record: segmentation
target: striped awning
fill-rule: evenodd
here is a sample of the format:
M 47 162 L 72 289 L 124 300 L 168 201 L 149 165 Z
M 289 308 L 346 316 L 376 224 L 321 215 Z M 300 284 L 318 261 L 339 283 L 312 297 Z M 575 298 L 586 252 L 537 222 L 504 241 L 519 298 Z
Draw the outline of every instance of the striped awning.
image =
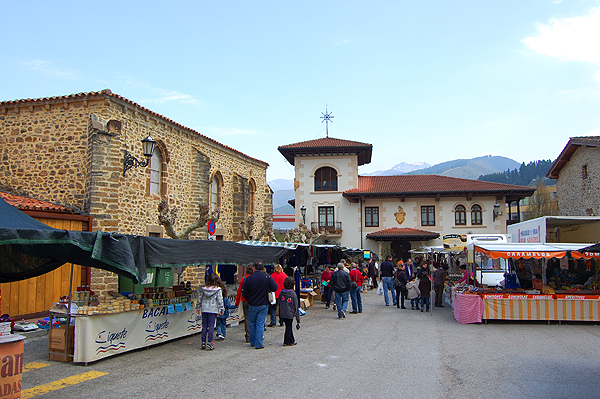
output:
M 337 245 L 325 244 L 312 244 L 298 243 L 280 242 L 276 242 L 254 241 L 246 240 L 244 241 L 240 241 L 237 243 L 241 244 L 253 246 L 276 247 L 284 248 L 293 250 L 300 246 L 307 247 L 332 248 L 338 248 L 345 249 L 345 247 L 341 247 Z
M 298 245 L 302 245 L 302 244 L 283 242 L 275 242 L 257 241 L 243 240 L 245 241 L 240 241 L 237 243 L 241 244 L 253 246 L 276 247 L 284 248 L 293 250 L 297 248 Z

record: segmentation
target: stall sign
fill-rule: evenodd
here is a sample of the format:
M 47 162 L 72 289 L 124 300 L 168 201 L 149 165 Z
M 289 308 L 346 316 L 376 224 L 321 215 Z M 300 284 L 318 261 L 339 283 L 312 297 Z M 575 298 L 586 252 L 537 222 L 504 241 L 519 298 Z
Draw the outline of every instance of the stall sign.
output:
M 600 253 L 596 252 L 586 252 L 582 253 L 577 251 L 572 251 L 571 254 L 572 257 L 576 259 L 585 258 L 585 259 L 600 258 Z
M 467 244 L 467 236 L 465 235 L 452 234 L 448 234 L 443 236 L 443 244 L 445 249 L 456 251 L 462 251 L 466 248 Z
M 364 259 L 370 259 L 371 257 L 371 252 L 369 251 L 364 251 L 363 255 L 364 257 Z
M 552 294 L 529 294 L 500 293 L 496 294 L 481 294 L 484 299 L 505 299 L 518 300 L 523 299 L 538 300 L 542 300 L 555 299 L 555 296 Z
M 484 254 L 494 259 L 501 258 L 507 259 L 512 258 L 516 259 L 521 258 L 529 259 L 534 258 L 539 259 L 544 258 L 548 259 L 555 258 L 562 258 L 567 255 L 567 251 L 510 251 L 488 250 L 480 247 L 476 247 L 476 251 Z
M 202 323 L 200 310 L 194 310 L 171 313 L 169 312 L 177 310 L 166 305 L 147 308 L 136 311 L 108 314 L 102 314 L 76 318 L 76 335 L 74 357 L 74 362 L 89 362 L 101 359 L 109 356 L 152 345 L 200 332 Z
M 600 300 L 600 295 L 580 294 L 575 294 L 577 293 L 573 294 L 555 294 L 556 298 L 559 299 L 582 300 Z
M 541 224 L 528 229 L 518 229 L 518 243 L 541 243 L 546 241 L 542 239 L 542 232 L 545 228 L 545 226 L 543 230 Z M 545 232 L 543 232 L 544 236 L 545 238 Z
M 0 371 L 1 376 L 0 395 L 1 398 L 20 398 L 22 385 L 24 343 L 21 339 L 20 341 L 0 344 L 0 356 L 1 360 Z

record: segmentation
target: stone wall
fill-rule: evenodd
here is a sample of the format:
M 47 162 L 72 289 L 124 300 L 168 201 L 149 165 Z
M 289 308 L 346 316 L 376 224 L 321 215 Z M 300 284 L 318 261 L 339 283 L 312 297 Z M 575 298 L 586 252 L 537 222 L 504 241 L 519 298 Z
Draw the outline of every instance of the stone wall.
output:
M 258 235 L 265 215 L 272 217 L 272 193 L 266 182 L 266 164 L 212 140 L 108 91 L 34 100 L 0 102 L 0 186 L 7 190 L 31 197 L 79 209 L 93 217 L 93 230 L 116 231 L 128 234 L 145 235 L 149 225 L 158 226 L 157 209 L 162 195 L 150 195 L 150 167 L 130 168 L 123 177 L 123 158 L 125 149 L 138 159 L 143 160 L 141 140 L 149 135 L 158 143 L 156 149 L 162 156 L 162 194 L 169 202 L 170 207 L 178 209 L 175 229 L 180 232 L 198 217 L 198 204 L 209 203 L 210 178 L 218 171 L 224 177 L 221 193 L 221 217 L 217 225 L 223 231 L 225 240 L 240 239 L 239 231 L 235 231 L 234 223 L 246 216 L 248 180 L 252 178 L 257 188 L 255 196 L 255 216 L 257 221 L 252 236 Z M 92 282 L 94 291 L 116 290 L 118 285 L 117 275 L 93 269 Z M 186 277 L 197 283 L 203 282 L 203 268 L 195 267 L 186 269 Z M 203 228 L 192 233 L 190 239 L 207 239 L 207 231 Z
M 245 239 L 244 233 L 238 224 L 242 224 L 244 231 L 247 229 L 247 211 L 248 189 L 248 180 L 238 175 L 234 175 L 232 184 L 233 198 L 232 232 L 235 240 L 237 241 Z
M 560 172 L 557 182 L 557 190 L 559 214 L 566 216 L 596 216 L 600 215 L 600 147 L 579 147 L 575 152 Z M 587 177 L 584 173 L 584 166 L 587 166 Z
M 88 170 L 89 134 L 89 115 L 104 108 L 104 100 L 66 102 L 62 101 L 49 101 L 38 104 L 26 103 L 13 106 L 5 106 L 0 102 L 0 185 L 23 195 L 74 208 L 83 209 L 85 204 L 85 188 Z

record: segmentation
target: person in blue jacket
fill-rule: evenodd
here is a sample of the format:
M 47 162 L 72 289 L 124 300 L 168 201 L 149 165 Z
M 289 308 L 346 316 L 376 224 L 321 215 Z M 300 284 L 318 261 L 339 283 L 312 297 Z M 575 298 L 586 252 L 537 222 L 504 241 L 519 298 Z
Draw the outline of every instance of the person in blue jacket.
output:
M 222 294 L 223 298 L 224 308 L 224 313 L 217 316 L 216 324 L 217 334 L 217 338 L 220 340 L 224 340 L 226 337 L 226 324 L 227 320 L 230 315 L 230 310 L 234 310 L 238 308 L 229 301 L 228 296 L 228 292 L 226 287 L 221 283 Z

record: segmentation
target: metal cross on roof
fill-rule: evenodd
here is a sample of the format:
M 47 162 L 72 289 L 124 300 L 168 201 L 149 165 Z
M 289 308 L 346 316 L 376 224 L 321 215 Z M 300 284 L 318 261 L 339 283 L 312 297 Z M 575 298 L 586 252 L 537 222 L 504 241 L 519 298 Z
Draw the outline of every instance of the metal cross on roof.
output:
M 328 113 L 327 110 L 327 105 L 326 108 L 326 112 L 321 114 L 324 116 L 320 117 L 322 120 L 323 118 L 322 123 L 325 122 L 326 124 L 326 137 L 328 137 L 328 123 L 330 122 L 334 122 L 330 119 L 332 119 L 335 117 L 331 115 L 333 113 Z

